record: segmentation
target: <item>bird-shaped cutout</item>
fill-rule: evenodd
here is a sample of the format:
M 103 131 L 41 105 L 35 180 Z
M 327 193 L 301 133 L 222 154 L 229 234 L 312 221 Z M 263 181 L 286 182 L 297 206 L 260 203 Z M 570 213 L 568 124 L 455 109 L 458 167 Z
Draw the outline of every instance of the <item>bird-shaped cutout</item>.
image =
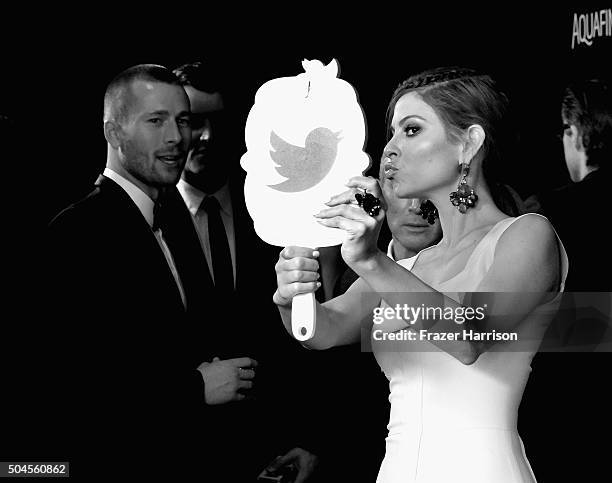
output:
M 274 150 L 270 152 L 271 157 L 277 165 L 276 169 L 278 173 L 288 179 L 276 185 L 270 185 L 270 188 L 283 192 L 289 192 L 293 193 L 303 191 L 314 186 L 324 179 L 329 172 L 336 158 L 338 145 L 340 140 L 339 133 L 334 133 L 329 128 L 317 127 L 306 136 L 305 147 L 295 146 L 285 141 L 272 130 L 270 136 L 270 144 Z

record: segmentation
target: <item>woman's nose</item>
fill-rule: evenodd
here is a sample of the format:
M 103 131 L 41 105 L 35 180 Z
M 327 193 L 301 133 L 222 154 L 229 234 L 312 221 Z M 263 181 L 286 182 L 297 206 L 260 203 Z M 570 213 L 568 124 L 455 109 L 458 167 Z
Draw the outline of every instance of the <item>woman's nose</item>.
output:
M 392 140 L 390 140 L 385 147 L 383 153 L 383 158 L 386 163 L 386 159 L 392 160 L 399 155 L 399 151 L 396 147 L 392 142 Z

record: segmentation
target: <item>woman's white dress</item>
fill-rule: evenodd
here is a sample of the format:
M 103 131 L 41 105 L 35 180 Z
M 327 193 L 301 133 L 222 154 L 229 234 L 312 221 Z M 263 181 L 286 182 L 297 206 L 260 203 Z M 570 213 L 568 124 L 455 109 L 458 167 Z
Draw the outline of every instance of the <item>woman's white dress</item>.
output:
M 485 352 L 473 365 L 465 365 L 427 341 L 371 341 L 374 354 L 389 381 L 391 410 L 385 456 L 378 475 L 377 483 L 421 482 L 450 483 L 533 483 L 535 479 L 517 431 L 517 413 L 524 389 L 531 370 L 530 366 L 550 319 L 549 314 L 555 312 L 559 301 L 559 294 L 555 299 L 539 307 L 515 329 L 520 341 L 528 341 L 519 351 L 500 350 Z M 497 223 L 475 248 L 463 271 L 453 278 L 434 288 L 461 302 L 463 293 L 475 291 L 491 266 L 496 245 L 501 235 L 517 218 L 507 218 Z M 394 331 L 407 326 L 400 321 L 386 320 L 382 324 L 373 326 L 373 330 Z M 562 272 L 561 292 L 567 275 L 567 256 L 559 240 Z M 419 255 L 397 262 L 410 270 Z

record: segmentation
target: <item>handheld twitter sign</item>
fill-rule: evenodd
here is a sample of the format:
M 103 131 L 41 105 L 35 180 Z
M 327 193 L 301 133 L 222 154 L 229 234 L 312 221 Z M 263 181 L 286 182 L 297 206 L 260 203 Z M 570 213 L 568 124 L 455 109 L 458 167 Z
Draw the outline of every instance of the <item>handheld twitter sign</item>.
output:
M 360 175 L 370 165 L 370 158 L 363 150 L 366 138 L 365 120 L 354 89 L 350 84 L 338 77 L 338 64 L 334 58 L 326 67 L 318 60 L 303 60 L 302 65 L 305 72 L 293 77 L 273 79 L 260 87 L 246 122 L 245 133 L 247 152 L 242 156 L 241 166 L 247 173 L 244 189 L 246 204 L 257 234 L 266 243 L 279 246 L 323 247 L 342 244 L 345 234 L 343 230 L 321 226 L 312 215 L 327 207 L 323 204 L 334 195 L 346 190 L 345 183 L 353 176 Z M 300 294 L 292 300 L 292 331 L 297 340 L 311 339 L 316 328 L 314 294 Z

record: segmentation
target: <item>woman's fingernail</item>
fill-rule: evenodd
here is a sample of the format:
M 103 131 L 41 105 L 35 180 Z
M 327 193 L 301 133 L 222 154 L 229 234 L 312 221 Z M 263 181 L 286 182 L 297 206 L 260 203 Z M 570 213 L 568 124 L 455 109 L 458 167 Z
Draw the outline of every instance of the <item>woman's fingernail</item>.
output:
M 321 282 L 316 282 L 316 287 L 319 288 L 321 287 Z
M 319 251 L 316 251 L 316 250 L 312 252 L 312 256 L 315 258 L 319 257 L 319 253 L 320 255 Z

